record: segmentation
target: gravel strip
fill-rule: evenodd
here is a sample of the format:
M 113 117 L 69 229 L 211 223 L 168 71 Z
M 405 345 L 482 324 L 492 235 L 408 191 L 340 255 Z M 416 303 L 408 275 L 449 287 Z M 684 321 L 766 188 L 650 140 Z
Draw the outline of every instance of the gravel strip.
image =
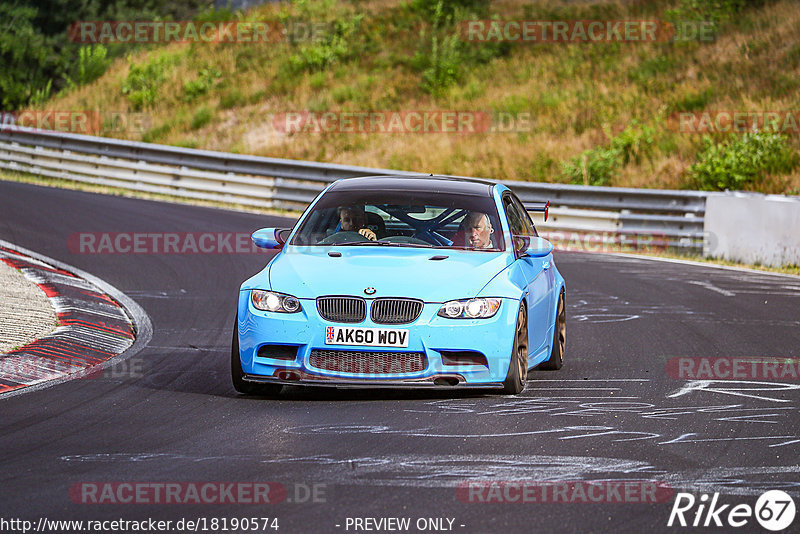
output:
M 42 290 L 18 271 L 0 260 L 0 355 L 48 334 L 56 328 L 58 320 L 55 311 L 48 298 Z

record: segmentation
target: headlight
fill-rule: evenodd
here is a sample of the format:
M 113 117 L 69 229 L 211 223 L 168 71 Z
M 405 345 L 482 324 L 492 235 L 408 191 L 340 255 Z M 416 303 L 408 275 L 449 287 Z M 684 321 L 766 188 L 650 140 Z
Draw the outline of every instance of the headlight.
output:
M 443 304 L 438 313 L 439 316 L 447 318 L 456 319 L 487 318 L 494 316 L 499 309 L 501 300 L 498 298 L 475 298 L 449 301 Z
M 299 300 L 293 296 L 270 291 L 258 290 L 251 290 L 251 298 L 254 308 L 264 311 L 287 313 L 295 313 L 301 311 L 301 306 Z

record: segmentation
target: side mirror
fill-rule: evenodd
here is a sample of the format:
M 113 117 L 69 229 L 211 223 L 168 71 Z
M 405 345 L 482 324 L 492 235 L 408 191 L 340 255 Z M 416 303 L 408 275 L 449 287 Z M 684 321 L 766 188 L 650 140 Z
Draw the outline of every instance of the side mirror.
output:
M 549 241 L 540 237 L 530 237 L 527 245 L 522 252 L 525 255 L 532 257 L 544 257 L 550 254 L 553 250 L 553 244 Z
M 263 228 L 254 232 L 251 236 L 253 243 L 258 247 L 268 249 L 281 249 L 286 242 L 291 229 L 271 228 Z

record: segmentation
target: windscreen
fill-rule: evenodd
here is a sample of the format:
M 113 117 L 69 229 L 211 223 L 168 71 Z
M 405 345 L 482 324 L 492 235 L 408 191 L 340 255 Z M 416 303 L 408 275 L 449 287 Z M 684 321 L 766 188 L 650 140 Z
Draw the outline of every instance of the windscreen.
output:
M 433 192 L 359 191 L 331 192 L 322 197 L 305 219 L 292 241 L 291 245 L 310 246 L 385 246 L 446 248 L 493 252 L 506 250 L 494 200 L 488 196 L 450 194 Z

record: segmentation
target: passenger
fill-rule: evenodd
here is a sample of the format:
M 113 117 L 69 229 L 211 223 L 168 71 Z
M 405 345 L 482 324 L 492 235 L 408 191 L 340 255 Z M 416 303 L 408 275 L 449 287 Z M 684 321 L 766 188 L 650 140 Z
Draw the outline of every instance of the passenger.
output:
M 341 227 L 341 231 L 353 231 L 358 233 L 371 241 L 377 241 L 377 234 L 371 229 L 366 227 L 367 218 L 366 213 L 362 208 L 356 207 L 340 207 L 338 211 Z
M 460 230 L 464 235 L 465 246 L 467 246 L 478 249 L 489 249 L 494 248 L 491 235 L 494 233 L 489 217 L 485 213 L 479 212 L 470 212 L 462 221 L 460 225 Z

